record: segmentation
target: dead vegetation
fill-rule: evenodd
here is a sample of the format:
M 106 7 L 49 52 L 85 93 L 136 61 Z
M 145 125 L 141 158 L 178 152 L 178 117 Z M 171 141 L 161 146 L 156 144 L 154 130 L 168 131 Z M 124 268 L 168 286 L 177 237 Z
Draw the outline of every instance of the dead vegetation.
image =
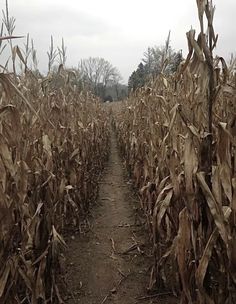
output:
M 197 0 L 201 31 L 197 38 L 194 29 L 186 33 L 190 52 L 176 74 L 167 77 L 164 73 L 166 61 L 163 61 L 163 73 L 149 85 L 137 91 L 121 106 L 115 122 L 119 143 L 135 185 L 139 190 L 141 204 L 145 214 L 153 245 L 154 261 L 150 279 L 149 290 L 158 289 L 158 295 L 172 293 L 181 297 L 181 303 L 236 303 L 236 265 L 236 112 L 236 88 L 235 61 L 233 57 L 228 67 L 222 57 L 212 57 L 217 41 L 213 26 L 214 9 L 211 2 Z M 64 70 L 66 51 L 63 40 L 61 49 L 59 70 L 44 77 L 31 71 L 28 66 L 29 56 L 29 40 L 27 39 L 25 54 L 11 41 L 20 37 L 14 35 L 15 20 L 6 13 L 4 20 L 8 35 L 0 37 L 0 55 L 3 49 L 2 42 L 9 41 L 13 73 L 7 72 L 7 65 L 1 66 L 0 81 L 0 198 L 0 303 L 7 304 L 23 303 L 62 303 L 56 276 L 59 266 L 58 258 L 62 248 L 66 246 L 61 234 L 67 226 L 79 228 L 98 192 L 98 179 L 109 149 L 109 130 L 106 111 L 94 96 L 81 90 L 73 81 L 76 76 L 74 72 Z M 55 61 L 55 51 L 52 38 L 48 55 L 50 73 Z M 17 75 L 16 68 L 17 59 L 23 67 L 21 75 Z M 36 52 L 32 44 L 33 65 L 37 67 Z M 140 249 L 138 243 L 128 250 Z M 208 23 L 204 29 L 204 17 Z M 114 252 L 116 246 L 111 238 Z M 144 299 L 153 297 L 149 295 Z
M 106 113 L 97 99 L 89 93 L 82 91 L 70 83 L 74 76 L 69 72 L 64 71 L 61 65 L 58 73 L 42 78 L 37 77 L 26 68 L 26 72 L 20 76 L 9 73 L 0 73 L 1 90 L 0 111 L 0 198 L 0 303 L 62 303 L 57 283 L 57 274 L 59 269 L 58 258 L 62 247 L 66 246 L 60 233 L 69 226 L 78 229 L 87 213 L 91 203 L 96 199 L 98 190 L 98 179 L 109 149 L 109 133 L 106 117 Z M 24 58 L 19 49 L 15 48 L 16 53 L 22 62 Z
M 66 51 L 63 39 L 61 48 L 55 51 L 52 36 L 48 57 L 49 72 L 45 77 L 39 73 L 37 56 L 33 41 L 27 36 L 25 48 L 21 49 L 14 41 L 21 37 L 14 35 L 15 23 L 15 18 L 9 16 L 8 1 L 3 12 L 3 21 L 0 38 L 0 54 L 9 48 L 10 54 L 9 59 L 4 66 L 0 65 L 1 70 L 0 77 L 0 232 L 0 304 L 55 303 L 63 303 L 58 287 L 59 257 L 66 245 L 61 235 L 67 229 L 78 229 L 82 226 L 91 204 L 95 201 L 98 193 L 98 183 L 103 165 L 109 151 L 109 132 L 106 118 L 107 114 L 96 97 L 82 89 L 76 75 L 73 71 L 65 69 Z M 53 65 L 59 55 L 60 63 L 57 71 L 52 72 Z
M 185 61 L 181 64 L 177 73 L 167 77 L 163 73 L 153 82 L 147 86 L 134 92 L 126 102 L 120 106 L 115 122 L 119 143 L 135 185 L 139 190 L 141 204 L 146 216 L 153 245 L 154 262 L 151 274 L 149 288 L 157 288 L 160 292 L 167 291 L 180 296 L 182 303 L 235 303 L 236 299 L 236 225 L 236 157 L 235 153 L 236 91 L 235 61 L 232 60 L 228 68 L 223 57 L 212 57 L 218 36 L 214 34 L 213 21 L 214 9 L 211 1 L 197 1 L 201 31 L 197 38 L 194 29 L 187 33 L 189 52 Z M 204 29 L 204 17 L 207 22 Z

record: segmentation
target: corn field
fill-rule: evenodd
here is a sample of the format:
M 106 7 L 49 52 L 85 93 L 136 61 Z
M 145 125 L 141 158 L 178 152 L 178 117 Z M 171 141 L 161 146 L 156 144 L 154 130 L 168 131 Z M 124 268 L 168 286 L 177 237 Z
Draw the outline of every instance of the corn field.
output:
M 67 228 L 78 228 L 82 225 L 91 203 L 96 199 L 98 188 L 98 179 L 109 149 L 109 135 L 105 113 L 100 104 L 93 96 L 88 93 L 79 92 L 71 86 L 67 74 L 60 75 L 60 90 L 52 89 L 52 81 L 46 80 L 40 85 L 30 72 L 16 81 L 12 75 L 0 74 L 1 88 L 0 123 L 0 165 L 1 169 L 0 186 L 0 211 L 0 303 L 62 303 L 56 275 L 59 264 L 59 254 L 66 245 L 61 234 Z
M 134 92 L 124 104 L 120 105 L 114 122 L 121 150 L 134 183 L 139 192 L 140 202 L 146 216 L 147 224 L 153 246 L 153 265 L 148 289 L 168 290 L 180 296 L 180 303 L 236 303 L 235 287 L 236 281 L 236 158 L 236 144 L 235 140 L 236 130 L 236 87 L 235 60 L 228 68 L 222 56 L 213 58 L 213 50 L 217 41 L 212 24 L 214 9 L 210 2 L 205 6 L 204 1 L 197 1 L 201 31 L 198 37 L 193 29 L 186 34 L 190 53 L 174 75 L 167 76 L 163 73 L 148 85 Z M 207 21 L 208 37 L 204 33 L 204 16 Z
M 213 26 L 214 8 L 211 1 L 197 1 L 200 30 L 199 36 L 192 28 L 187 34 L 188 54 L 175 74 L 165 75 L 165 69 L 168 59 L 163 58 L 162 72 L 145 86 L 131 93 L 128 99 L 111 107 L 104 105 L 94 95 L 74 85 L 74 73 L 60 66 L 56 74 L 50 73 L 54 55 L 52 50 L 48 76 L 42 78 L 30 71 L 20 49 L 11 45 L 13 65 L 17 57 L 26 69 L 19 77 L 15 71 L 0 73 L 0 279 L 0 304 L 13 304 L 64 303 L 60 290 L 59 274 L 61 254 L 67 246 L 62 236 L 69 230 L 80 230 L 85 224 L 87 216 L 98 196 L 100 175 L 109 154 L 110 140 L 110 115 L 117 137 L 119 147 L 134 186 L 138 193 L 152 247 L 152 265 L 148 290 L 165 291 L 175 295 L 182 304 L 231 304 L 236 303 L 236 74 L 236 60 L 232 59 L 228 66 L 222 57 L 213 56 L 218 39 Z M 17 37 L 0 37 L 0 49 L 2 40 L 10 40 Z

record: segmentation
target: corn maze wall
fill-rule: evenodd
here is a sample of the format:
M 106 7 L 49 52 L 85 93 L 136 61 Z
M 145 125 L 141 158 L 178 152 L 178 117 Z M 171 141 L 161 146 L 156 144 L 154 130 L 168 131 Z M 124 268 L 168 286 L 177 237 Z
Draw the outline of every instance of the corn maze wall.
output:
M 132 93 L 128 99 L 119 105 L 114 113 L 114 124 L 120 148 L 140 198 L 140 203 L 146 217 L 146 224 L 153 247 L 153 261 L 149 285 L 150 290 L 169 291 L 179 297 L 182 304 L 200 303 L 205 304 L 236 304 L 236 85 L 235 60 L 228 65 L 222 57 L 213 56 L 218 37 L 214 32 L 213 23 L 214 9 L 211 2 L 197 0 L 200 29 L 199 36 L 193 29 L 187 33 L 189 53 L 174 75 L 166 75 L 165 68 L 168 59 L 163 58 L 162 73 L 145 86 Z M 58 284 L 59 255 L 66 246 L 61 234 L 69 228 L 79 229 L 98 194 L 98 181 L 109 152 L 109 129 L 107 109 L 93 95 L 78 88 L 73 83 L 73 72 L 65 71 L 62 65 L 54 76 L 49 73 L 47 77 L 39 77 L 29 70 L 19 47 L 12 49 L 12 57 L 18 56 L 26 71 L 19 76 L 14 73 L 0 73 L 0 304 L 14 304 L 63 303 Z
M 96 199 L 98 188 L 98 179 L 108 152 L 109 144 L 109 135 L 106 119 L 106 114 L 98 100 L 88 93 L 80 92 L 70 86 L 67 74 L 60 75 L 60 90 L 52 89 L 52 82 L 56 83 L 58 79 L 49 79 L 40 84 L 30 72 L 16 80 L 14 75 L 0 74 L 1 88 L 0 115 L 0 221 L 0 303 L 55 303 L 62 302 L 59 291 L 57 279 L 58 258 L 62 248 L 66 246 L 61 234 L 68 226 L 78 228 L 82 223 L 92 202 Z
M 222 57 L 213 57 L 213 50 L 217 40 L 212 24 L 214 10 L 209 2 L 205 7 L 203 2 L 197 0 L 201 32 L 197 38 L 194 29 L 187 33 L 189 53 L 186 59 L 180 66 L 178 71 L 173 75 L 166 76 L 164 72 L 145 87 L 133 92 L 125 104 L 120 105 L 115 124 L 119 144 L 135 186 L 139 192 L 141 205 L 146 215 L 147 225 L 153 245 L 154 261 L 148 288 L 169 291 L 180 296 L 180 303 L 236 303 L 235 289 L 236 279 L 236 179 L 236 88 L 235 61 L 228 67 Z M 208 37 L 204 34 L 203 19 L 205 14 L 207 18 Z

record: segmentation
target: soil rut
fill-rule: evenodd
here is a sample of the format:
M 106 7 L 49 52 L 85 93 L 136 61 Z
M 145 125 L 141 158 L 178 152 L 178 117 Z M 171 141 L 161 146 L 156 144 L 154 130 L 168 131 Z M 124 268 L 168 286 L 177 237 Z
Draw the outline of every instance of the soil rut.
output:
M 147 236 L 143 234 L 143 227 L 138 226 L 135 206 L 138 207 L 130 187 L 124 177 L 124 171 L 121 160 L 119 156 L 115 136 L 112 132 L 111 141 L 111 150 L 110 157 L 101 181 L 98 204 L 93 210 L 93 218 L 91 221 L 91 231 L 84 235 L 76 236 L 75 239 L 69 242 L 69 249 L 67 253 L 67 271 L 65 279 L 70 293 L 67 299 L 66 303 L 71 304 L 77 303 L 88 304 L 102 304 L 106 303 L 129 304 L 139 303 L 136 298 L 146 293 L 146 287 L 148 283 L 150 258 L 146 257 L 147 249 L 145 242 Z M 136 246 L 136 242 L 141 246 Z M 140 251 L 144 250 L 144 254 Z

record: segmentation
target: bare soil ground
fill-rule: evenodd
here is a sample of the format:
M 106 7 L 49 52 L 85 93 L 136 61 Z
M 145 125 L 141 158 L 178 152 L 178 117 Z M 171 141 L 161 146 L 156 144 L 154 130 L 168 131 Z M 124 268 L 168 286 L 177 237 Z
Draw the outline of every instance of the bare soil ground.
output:
M 143 227 L 137 217 L 137 209 L 139 205 L 128 182 L 125 177 L 124 170 L 121 159 L 120 159 L 114 134 L 112 134 L 111 141 L 111 151 L 109 160 L 100 184 L 100 192 L 97 206 L 93 208 L 92 218 L 90 221 L 91 227 L 90 231 L 84 234 L 75 236 L 68 242 L 69 248 L 66 254 L 65 279 L 68 294 L 66 297 L 66 303 L 71 304 L 79 303 L 86 304 L 99 304 L 110 303 L 123 304 L 148 303 L 174 303 L 167 300 L 144 299 L 142 300 L 138 298 L 147 294 L 146 288 L 149 282 L 150 266 L 152 262 L 151 251 L 147 243 L 148 238 Z

